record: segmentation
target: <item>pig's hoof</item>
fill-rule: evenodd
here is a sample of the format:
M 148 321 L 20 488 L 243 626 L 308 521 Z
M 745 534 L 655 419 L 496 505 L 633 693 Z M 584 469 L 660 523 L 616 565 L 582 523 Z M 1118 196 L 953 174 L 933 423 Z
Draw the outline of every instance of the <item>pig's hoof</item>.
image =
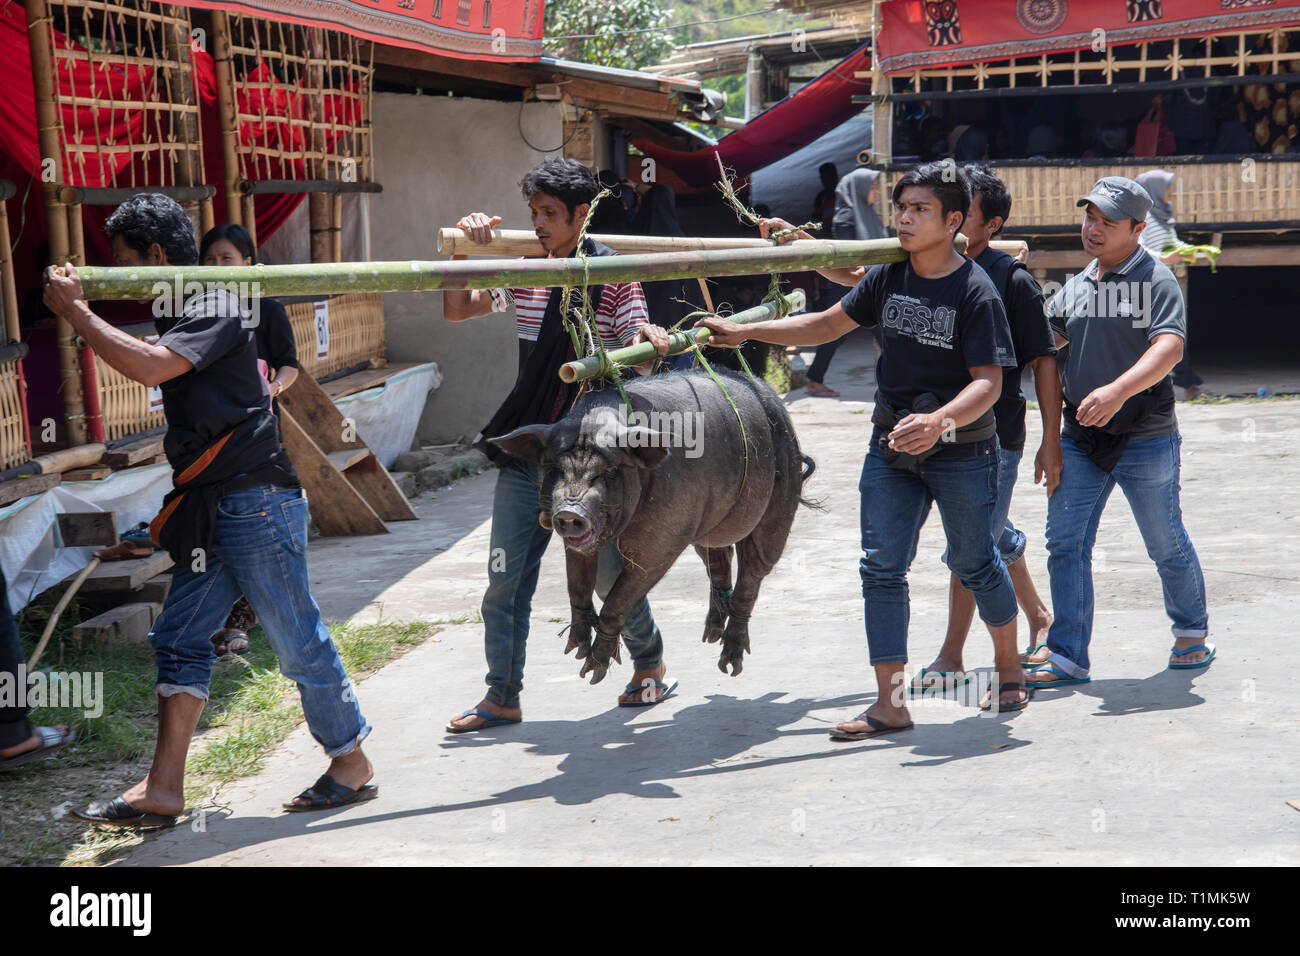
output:
M 705 643 L 716 643 L 721 640 L 724 634 L 725 627 L 721 624 L 713 625 L 714 624 L 706 625 L 702 641 Z
M 590 684 L 594 685 L 603 680 L 608 671 L 608 665 L 603 666 L 596 663 L 592 658 L 588 657 L 584 662 L 583 666 L 579 674 L 580 678 L 591 674 Z
M 580 660 L 586 657 L 589 653 L 591 648 L 591 644 L 590 640 L 580 640 L 571 636 L 568 641 L 564 650 L 565 655 L 576 649 L 577 653 L 575 658 Z
M 729 657 L 725 652 L 720 658 L 718 663 L 719 669 L 724 674 L 728 673 L 728 664 L 731 667 L 730 676 L 734 677 L 739 675 L 743 669 L 743 656 Z

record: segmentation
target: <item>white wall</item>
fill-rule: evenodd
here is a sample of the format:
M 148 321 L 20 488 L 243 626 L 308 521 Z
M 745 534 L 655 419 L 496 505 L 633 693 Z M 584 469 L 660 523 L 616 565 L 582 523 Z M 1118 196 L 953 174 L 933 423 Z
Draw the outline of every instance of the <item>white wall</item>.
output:
M 436 96 L 379 93 L 374 96 L 375 176 L 384 192 L 370 197 L 371 258 L 375 260 L 438 259 L 435 231 L 476 210 L 503 217 L 502 228 L 530 229 L 529 212 L 518 185 L 526 170 L 550 154 L 532 149 L 522 138 L 540 147 L 559 146 L 562 140 L 561 109 L 557 103 L 519 103 Z M 443 320 L 441 293 L 386 293 L 385 298 L 388 356 L 392 362 L 437 361 L 443 374 L 443 385 L 430 395 L 416 438 L 425 443 L 449 442 L 462 435 L 471 440 L 509 392 L 517 372 L 517 343 L 513 313 L 494 314 L 458 324 Z

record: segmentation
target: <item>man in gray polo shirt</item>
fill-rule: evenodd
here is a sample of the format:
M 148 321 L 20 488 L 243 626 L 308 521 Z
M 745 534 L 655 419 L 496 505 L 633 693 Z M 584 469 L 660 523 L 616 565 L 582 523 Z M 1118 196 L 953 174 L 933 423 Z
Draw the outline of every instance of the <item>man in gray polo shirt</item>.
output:
M 1180 442 L 1169 372 L 1181 358 L 1186 334 L 1185 308 L 1176 279 L 1166 266 L 1154 260 L 1139 244 L 1151 198 L 1139 184 L 1122 177 L 1104 177 L 1077 204 L 1086 209 L 1082 230 L 1083 246 L 1094 258 L 1082 274 L 1072 276 L 1047 306 L 1062 370 L 1065 411 L 1061 445 L 1063 464 L 1060 485 L 1049 499 L 1046 535 L 1054 619 L 1045 647 L 1029 659 L 1027 684 L 1038 687 L 1083 683 L 1089 680 L 1089 651 L 1094 607 L 1091 556 L 1102 512 L 1116 484 L 1127 498 L 1149 554 L 1157 567 L 1175 641 L 1169 664 L 1171 668 L 1206 667 L 1215 654 L 1213 645 L 1206 644 L 1208 613 L 1202 570 L 1182 522 L 1179 498 Z

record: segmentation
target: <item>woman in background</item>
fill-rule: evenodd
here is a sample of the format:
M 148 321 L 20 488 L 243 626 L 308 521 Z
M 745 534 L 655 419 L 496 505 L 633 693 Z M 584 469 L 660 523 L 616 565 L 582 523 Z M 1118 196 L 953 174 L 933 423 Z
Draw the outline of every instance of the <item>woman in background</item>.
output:
M 295 342 L 291 325 L 284 307 L 276 299 L 262 298 L 251 304 L 256 310 L 257 320 L 253 330 L 260 365 L 265 362 L 264 373 L 272 400 L 272 410 L 278 421 L 280 413 L 278 398 L 296 379 L 299 373 Z M 256 250 L 250 234 L 239 224 L 223 224 L 208 231 L 202 238 L 199 255 L 200 263 L 205 266 L 244 266 L 256 264 Z M 247 654 L 249 647 L 248 631 L 258 623 L 256 615 L 245 598 L 241 596 L 232 609 L 224 628 L 211 638 L 217 655 L 222 656 L 228 653 Z
M 1187 261 L 1187 253 L 1181 250 L 1188 245 L 1180 240 L 1175 231 L 1175 221 L 1172 208 L 1175 173 L 1162 170 L 1150 170 L 1136 177 L 1136 182 L 1144 187 L 1152 199 L 1152 206 L 1146 217 L 1146 225 L 1140 236 L 1141 245 L 1157 260 L 1167 265 Z M 1190 367 L 1188 343 L 1184 343 L 1183 357 L 1172 371 L 1173 385 L 1184 389 L 1188 401 L 1202 393 L 1203 379 Z M 1183 292 L 1185 308 L 1189 308 L 1185 270 L 1178 270 L 1176 274 Z

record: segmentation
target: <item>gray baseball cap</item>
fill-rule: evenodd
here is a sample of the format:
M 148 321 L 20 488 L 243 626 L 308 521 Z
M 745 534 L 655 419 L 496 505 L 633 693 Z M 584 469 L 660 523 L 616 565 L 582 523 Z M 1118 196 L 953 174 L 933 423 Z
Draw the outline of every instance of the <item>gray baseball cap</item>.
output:
M 1076 205 L 1082 207 L 1092 202 L 1105 217 L 1112 220 L 1129 219 L 1144 221 L 1152 205 L 1151 197 L 1144 187 L 1133 180 L 1118 176 L 1108 176 L 1098 180 L 1089 195 L 1078 200 Z

